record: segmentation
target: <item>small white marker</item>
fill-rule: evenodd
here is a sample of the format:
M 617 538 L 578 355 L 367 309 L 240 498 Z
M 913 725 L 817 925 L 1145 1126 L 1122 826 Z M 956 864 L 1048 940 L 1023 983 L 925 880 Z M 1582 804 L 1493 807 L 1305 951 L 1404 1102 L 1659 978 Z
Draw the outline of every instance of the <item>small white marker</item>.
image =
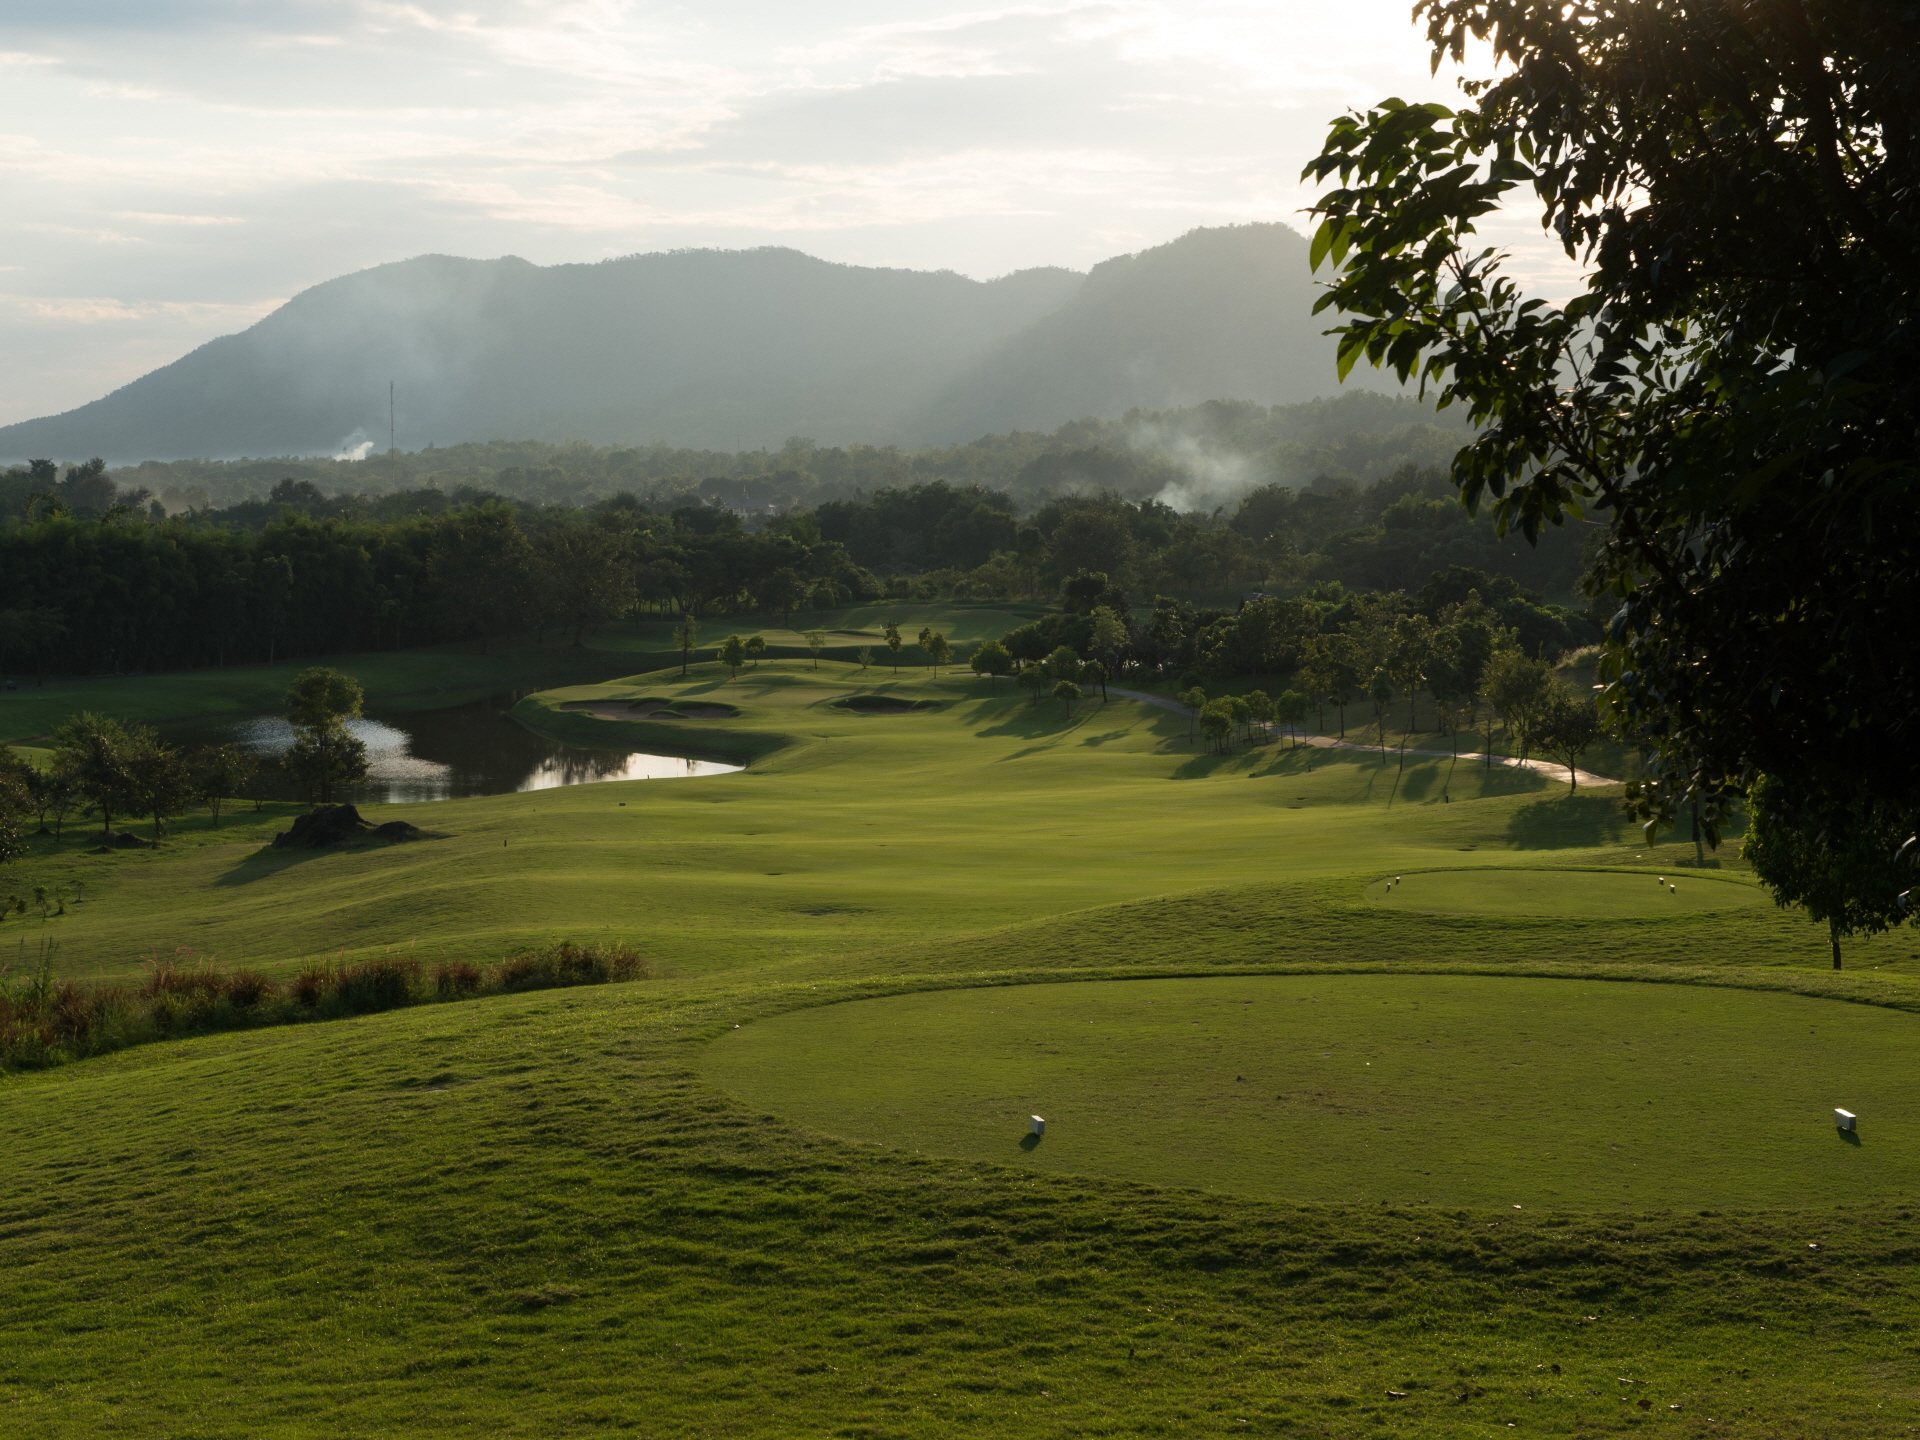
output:
M 1844 1131 L 1855 1131 L 1857 1127 L 1857 1116 L 1852 1112 L 1836 1107 L 1833 1112 L 1835 1124 L 1838 1129 Z
M 1046 1122 L 1043 1117 L 1035 1115 L 1030 1117 L 1029 1132 L 1036 1136 L 1044 1135 Z

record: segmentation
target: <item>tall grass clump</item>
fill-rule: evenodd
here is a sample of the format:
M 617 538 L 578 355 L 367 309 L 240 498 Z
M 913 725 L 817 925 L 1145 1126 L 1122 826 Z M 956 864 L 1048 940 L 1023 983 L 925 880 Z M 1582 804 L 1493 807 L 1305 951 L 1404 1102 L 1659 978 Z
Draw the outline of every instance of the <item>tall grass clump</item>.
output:
M 340 1018 L 409 1006 L 580 985 L 613 983 L 648 978 L 653 971 L 638 950 L 621 943 L 586 944 L 564 941 L 519 951 L 493 964 L 442 960 L 429 973 L 416 958 L 384 956 L 358 962 L 326 960 L 310 963 L 283 984 L 250 969 L 227 970 L 208 962 L 182 963 L 177 957 L 150 961 L 148 973 L 138 985 L 87 985 L 54 977 L 50 951 L 33 973 L 17 977 L 0 967 L 0 1071 L 44 1068 L 157 1040 L 261 1026 Z

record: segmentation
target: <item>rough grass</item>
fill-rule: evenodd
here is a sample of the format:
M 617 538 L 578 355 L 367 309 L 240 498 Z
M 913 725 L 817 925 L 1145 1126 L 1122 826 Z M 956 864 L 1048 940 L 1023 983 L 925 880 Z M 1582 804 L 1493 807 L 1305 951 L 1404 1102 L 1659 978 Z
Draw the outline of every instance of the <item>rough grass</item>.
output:
M 441 959 L 429 968 L 413 956 L 386 956 L 348 964 L 325 959 L 307 964 L 283 984 L 254 970 L 160 962 L 137 985 L 88 984 L 57 978 L 49 967 L 30 978 L 12 980 L 0 974 L 0 1072 L 45 1068 L 100 1056 L 138 1044 L 222 1031 L 345 1017 L 431 1002 L 644 978 L 651 970 L 639 952 L 623 944 L 580 944 L 564 941 L 515 953 L 493 965 Z

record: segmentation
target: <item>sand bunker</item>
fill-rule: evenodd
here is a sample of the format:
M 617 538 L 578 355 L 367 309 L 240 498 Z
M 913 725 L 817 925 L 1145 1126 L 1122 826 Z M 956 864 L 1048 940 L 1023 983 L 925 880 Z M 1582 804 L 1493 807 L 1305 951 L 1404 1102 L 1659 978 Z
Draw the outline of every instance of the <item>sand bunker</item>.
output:
M 677 702 L 659 697 L 646 697 L 634 700 L 604 699 L 563 702 L 560 709 L 584 713 L 607 720 L 660 719 L 711 719 L 730 718 L 739 714 L 737 707 L 721 702 L 693 701 Z

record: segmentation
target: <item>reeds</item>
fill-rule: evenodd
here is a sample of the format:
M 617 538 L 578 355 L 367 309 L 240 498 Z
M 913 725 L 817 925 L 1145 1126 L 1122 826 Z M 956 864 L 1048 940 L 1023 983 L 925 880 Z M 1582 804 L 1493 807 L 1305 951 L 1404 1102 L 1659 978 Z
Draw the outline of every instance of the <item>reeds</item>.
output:
M 636 949 L 620 943 L 584 944 L 563 940 L 550 945 L 519 951 L 494 964 L 441 960 L 429 974 L 417 959 L 385 956 L 359 962 L 322 961 L 309 964 L 283 984 L 252 969 L 227 970 L 206 962 L 183 963 L 177 958 L 149 960 L 147 975 L 136 985 L 87 985 L 54 977 L 50 951 L 33 974 L 15 977 L 0 967 L 0 1071 L 44 1068 L 156 1040 L 268 1025 L 296 1023 L 497 994 L 648 978 L 652 970 Z

